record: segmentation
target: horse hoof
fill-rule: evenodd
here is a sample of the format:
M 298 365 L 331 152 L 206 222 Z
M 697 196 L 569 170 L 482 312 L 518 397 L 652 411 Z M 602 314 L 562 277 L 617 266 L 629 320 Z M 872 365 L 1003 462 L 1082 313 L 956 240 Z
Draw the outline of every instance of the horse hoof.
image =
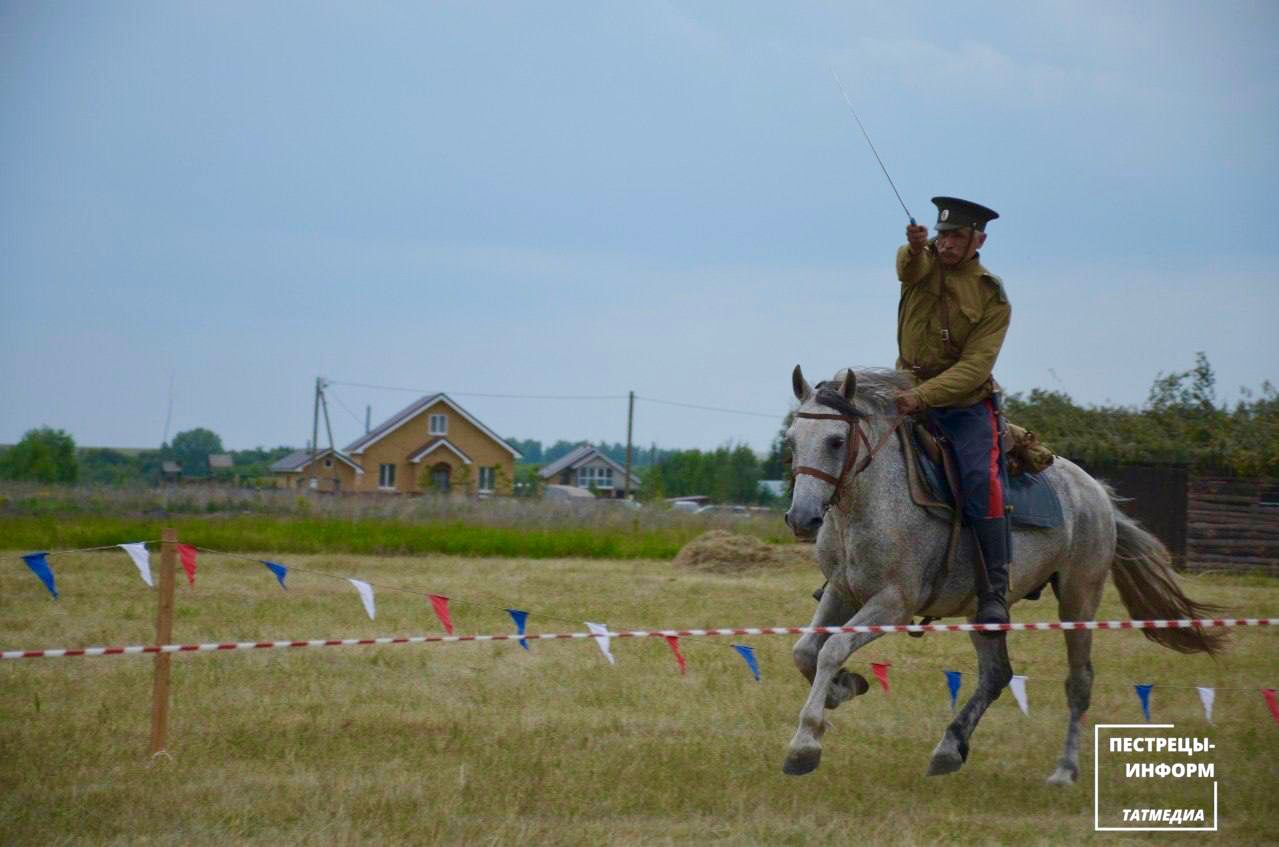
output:
M 831 682 L 828 688 L 825 704 L 826 709 L 834 709 L 842 703 L 867 693 L 869 689 L 869 684 L 863 676 L 845 669 L 841 669 Z
M 933 754 L 931 761 L 926 775 L 931 776 L 944 775 L 958 771 L 964 765 L 964 758 L 956 751 L 940 751 Z
M 786 758 L 783 765 L 783 772 L 788 775 L 798 776 L 808 774 L 818 767 L 821 757 L 821 747 L 816 747 L 790 753 Z
M 1052 775 L 1047 778 L 1046 782 L 1051 785 L 1066 786 L 1072 785 L 1077 781 L 1078 773 L 1077 768 L 1071 767 L 1064 765 L 1059 765 Z
M 935 749 L 932 756 L 927 774 L 931 776 L 944 775 L 957 771 L 962 767 L 966 760 L 968 752 L 967 744 L 959 740 L 948 731 Z

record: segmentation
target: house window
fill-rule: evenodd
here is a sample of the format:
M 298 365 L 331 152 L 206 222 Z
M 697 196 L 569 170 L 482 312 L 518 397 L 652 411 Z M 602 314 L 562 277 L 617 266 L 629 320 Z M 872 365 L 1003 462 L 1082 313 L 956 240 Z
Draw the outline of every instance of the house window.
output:
M 324 461 L 324 468 L 332 468 L 333 464 L 332 459 L 326 458 Z
M 588 467 L 579 468 L 577 473 L 578 487 L 586 488 L 593 487 L 600 489 L 613 489 L 613 471 L 611 467 L 588 466 Z
M 396 466 L 393 464 L 379 464 L 379 488 L 388 489 L 395 489 Z
M 496 467 L 479 467 L 478 490 L 481 492 L 492 492 L 495 490 L 496 476 Z
M 429 416 L 428 431 L 430 435 L 443 435 L 447 434 L 447 416 L 444 414 L 433 414 Z

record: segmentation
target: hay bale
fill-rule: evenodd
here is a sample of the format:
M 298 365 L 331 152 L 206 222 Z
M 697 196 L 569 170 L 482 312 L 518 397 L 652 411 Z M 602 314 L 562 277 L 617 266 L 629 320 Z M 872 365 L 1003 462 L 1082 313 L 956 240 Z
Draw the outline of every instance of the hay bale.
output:
M 772 567 L 793 564 L 809 556 L 809 551 L 796 545 L 771 545 L 751 536 L 735 534 L 724 530 L 716 529 L 707 532 L 692 540 L 681 549 L 674 559 L 675 566 L 715 572 L 735 572 L 765 567 Z

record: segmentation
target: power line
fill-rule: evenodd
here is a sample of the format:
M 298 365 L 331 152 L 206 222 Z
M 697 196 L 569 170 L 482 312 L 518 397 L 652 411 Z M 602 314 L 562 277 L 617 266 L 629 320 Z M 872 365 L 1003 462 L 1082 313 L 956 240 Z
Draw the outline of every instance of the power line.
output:
M 636 399 L 658 404 L 686 408 L 755 417 L 766 418 L 773 420 L 779 420 L 782 416 L 757 412 L 732 409 L 692 404 L 674 401 L 664 400 L 636 395 Z
M 474 397 L 498 399 L 525 399 L 579 401 L 594 400 L 626 400 L 628 395 L 539 395 L 496 393 L 461 392 L 430 390 L 417 388 L 379 385 L 351 382 L 328 380 L 328 384 L 349 386 L 369 389 L 399 391 L 421 394 L 447 393 L 451 396 L 464 397 Z
M 629 395 L 553 395 L 467 392 L 443 392 L 418 388 L 350 382 L 335 380 L 326 380 L 326 385 L 339 385 L 369 389 L 407 392 L 425 395 L 443 393 L 458 397 L 472 397 L 498 399 L 544 400 L 561 401 L 600 401 L 627 400 Z M 779 420 L 782 415 L 681 402 L 643 396 L 636 394 L 635 399 L 662 405 L 728 414 Z
M 336 401 L 339 406 L 351 416 L 358 426 L 362 426 L 363 422 L 359 418 L 342 400 L 339 396 L 332 392 L 329 392 L 330 396 Z M 334 384 L 330 382 L 329 385 Z

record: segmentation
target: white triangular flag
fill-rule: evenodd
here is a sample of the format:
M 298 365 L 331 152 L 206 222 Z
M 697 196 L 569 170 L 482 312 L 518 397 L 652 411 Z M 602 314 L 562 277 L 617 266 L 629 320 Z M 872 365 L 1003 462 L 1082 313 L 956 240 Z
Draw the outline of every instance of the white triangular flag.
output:
M 596 641 L 600 649 L 610 664 L 615 664 L 615 660 L 610 651 L 609 643 L 612 635 L 608 630 L 607 625 L 586 622 L 586 626 L 593 633 L 593 637 Z
M 1211 722 L 1212 718 L 1212 712 L 1215 699 L 1215 689 L 1211 687 L 1198 687 L 1199 696 L 1202 702 L 1206 720 Z
M 1026 677 L 1022 675 L 1013 675 L 1009 683 L 1009 687 L 1019 707 L 1024 714 L 1029 714 L 1026 690 Z
M 371 586 L 366 582 L 352 578 L 348 578 L 349 582 L 354 586 L 359 593 L 365 609 L 370 619 L 375 619 L 375 607 L 373 590 Z
M 118 545 L 130 556 L 140 573 L 141 577 L 148 586 L 154 587 L 149 565 L 149 553 L 143 541 L 135 543 L 127 543 Z

